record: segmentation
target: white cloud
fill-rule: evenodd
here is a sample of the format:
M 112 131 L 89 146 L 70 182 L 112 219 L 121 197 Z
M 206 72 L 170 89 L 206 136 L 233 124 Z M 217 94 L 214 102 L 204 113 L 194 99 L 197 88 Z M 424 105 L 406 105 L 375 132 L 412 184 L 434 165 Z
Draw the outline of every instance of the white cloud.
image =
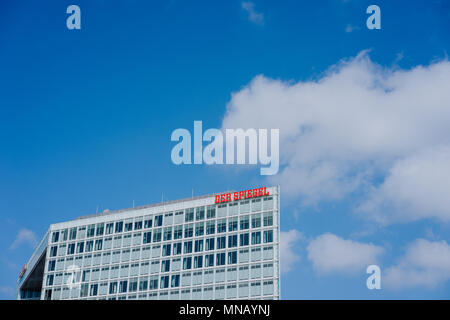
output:
M 417 155 L 430 147 L 449 145 L 450 127 L 450 64 L 448 60 L 435 62 L 427 66 L 418 66 L 408 70 L 402 70 L 397 67 L 384 68 L 370 61 L 368 53 L 364 51 L 354 58 L 342 61 L 332 67 L 317 80 L 295 82 L 271 79 L 261 75 L 257 76 L 246 86 L 232 95 L 222 124 L 222 128 L 280 128 L 280 174 L 269 179 L 270 183 L 281 184 L 285 195 L 294 198 L 300 198 L 303 204 L 312 204 L 322 201 L 342 199 L 356 191 L 363 196 L 371 196 L 371 191 L 376 185 L 375 181 L 379 181 L 388 175 L 400 160 Z M 408 218 L 405 212 L 405 220 L 417 219 L 417 212 Z M 421 213 L 421 217 L 429 216 L 430 212 L 426 210 Z M 435 210 L 448 210 L 437 204 Z M 427 197 L 429 193 L 416 195 L 416 197 Z M 444 214 L 432 214 L 439 219 Z M 450 179 L 441 183 L 449 185 Z
M 263 24 L 264 22 L 264 15 L 261 13 L 256 12 L 254 3 L 252 2 L 242 2 L 241 6 L 248 14 L 248 20 L 256 24 Z
M 440 284 L 450 280 L 450 245 L 444 241 L 438 241 L 434 242 L 423 239 L 419 239 L 408 246 L 405 254 L 400 260 L 398 264 L 385 270 L 385 275 L 382 274 L 382 282 L 384 286 L 390 289 L 402 289 L 414 287 L 421 287 L 434 288 Z
M 378 256 L 384 252 L 383 248 L 372 244 L 364 243 L 351 240 L 346 240 L 330 233 L 326 233 L 312 240 L 307 247 L 308 258 L 312 263 L 315 270 L 320 273 L 331 273 L 335 272 L 349 274 L 362 271 L 369 265 L 378 263 Z
M 17 248 L 21 245 L 25 243 L 29 245 L 30 247 L 35 248 L 38 243 L 37 237 L 36 236 L 34 232 L 28 229 L 22 228 L 24 229 L 19 230 L 19 231 L 15 239 L 11 245 L 10 248 L 12 250 Z
M 283 273 L 287 273 L 292 269 L 294 264 L 300 260 L 300 254 L 296 253 L 294 247 L 297 242 L 302 238 L 302 234 L 298 231 L 294 229 L 287 232 L 281 232 L 280 235 L 281 240 L 280 241 L 280 271 Z
M 398 221 L 418 220 L 424 218 L 435 218 L 441 221 L 450 222 L 450 147 L 445 146 L 430 149 L 398 161 L 394 165 L 384 182 L 377 188 L 371 192 L 369 197 L 360 208 L 361 211 L 374 216 L 374 218 L 383 223 Z

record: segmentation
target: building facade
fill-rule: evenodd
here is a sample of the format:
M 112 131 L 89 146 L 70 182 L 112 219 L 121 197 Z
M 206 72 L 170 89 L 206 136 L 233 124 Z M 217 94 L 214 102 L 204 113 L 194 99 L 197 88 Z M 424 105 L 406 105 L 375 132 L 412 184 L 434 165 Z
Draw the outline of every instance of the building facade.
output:
M 268 187 L 192 198 L 86 216 L 70 221 L 51 225 L 30 259 L 22 270 L 18 280 L 18 299 L 186 299 L 280 299 L 280 275 L 279 260 L 280 220 L 279 187 Z

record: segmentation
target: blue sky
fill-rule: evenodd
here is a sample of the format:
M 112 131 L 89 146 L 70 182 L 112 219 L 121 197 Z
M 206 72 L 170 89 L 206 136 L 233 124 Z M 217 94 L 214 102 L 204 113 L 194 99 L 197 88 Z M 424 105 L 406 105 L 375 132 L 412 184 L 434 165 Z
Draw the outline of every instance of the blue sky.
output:
M 411 181 L 404 169 L 405 162 L 420 170 L 434 165 L 446 167 L 448 135 L 440 121 L 448 120 L 448 52 L 450 48 L 450 7 L 447 1 L 370 1 L 356 0 L 304 1 L 253 1 L 253 16 L 242 1 L 57 1 L 21 1 L 1 1 L 0 10 L 0 219 L 3 231 L 0 235 L 0 298 L 11 298 L 18 273 L 33 251 L 32 246 L 44 234 L 49 224 L 106 209 L 116 209 L 161 201 L 162 192 L 168 200 L 203 194 L 277 183 L 287 195 L 282 200 L 282 228 L 287 244 L 284 249 L 290 269 L 282 274 L 282 297 L 286 299 L 309 299 L 450 298 L 450 277 L 448 273 L 450 217 L 445 201 L 449 182 L 445 175 L 430 180 Z M 193 129 L 193 120 L 202 120 L 204 128 L 220 128 L 225 124 L 241 124 L 242 112 L 258 100 L 258 74 L 262 80 L 262 99 L 277 83 L 295 91 L 295 84 L 323 83 L 319 96 L 331 96 L 326 80 L 334 81 L 329 68 L 336 68 L 336 82 L 347 84 L 331 92 L 349 92 L 348 99 L 357 100 L 353 95 L 351 70 L 373 80 L 387 91 L 392 90 L 399 96 L 374 96 L 389 105 L 417 103 L 413 113 L 403 109 L 385 118 L 386 122 L 393 122 L 390 133 L 370 153 L 359 145 L 346 143 L 360 134 L 326 136 L 327 132 L 342 132 L 324 123 L 321 139 L 312 140 L 321 154 L 330 154 L 328 158 L 316 158 L 313 165 L 299 156 L 283 157 L 292 152 L 297 155 L 314 149 L 297 150 L 282 137 L 280 147 L 282 166 L 278 177 L 259 176 L 259 166 L 245 169 L 201 165 L 177 166 L 172 163 L 170 133 L 177 128 Z M 364 262 L 375 260 L 396 285 L 378 290 L 367 290 Z M 311 168 L 323 162 L 345 173 L 319 180 L 319 189 L 326 184 L 326 196 L 313 188 L 301 188 L 316 178 Z M 362 249 L 368 257 L 345 257 L 342 266 L 321 253 L 333 250 L 334 243 Z M 71 4 L 80 5 L 82 17 L 82 30 L 67 30 L 66 25 L 66 7 Z M 365 8 L 376 3 L 381 9 L 381 30 L 367 30 Z M 418 123 L 419 138 L 406 139 L 383 149 L 391 141 L 412 129 L 403 127 L 403 122 Z M 440 253 L 444 260 L 430 266 L 411 256 L 419 251 Z M 442 191 L 432 205 L 411 196 L 423 189 Z M 279 128 L 283 137 L 283 117 L 273 122 L 256 116 L 249 123 Z M 437 89 L 426 101 L 407 98 L 427 87 Z M 245 88 L 254 88 L 246 106 L 240 105 L 231 94 L 245 94 Z M 336 153 L 321 143 L 328 138 L 349 149 Z M 301 177 L 295 185 L 285 177 L 291 173 L 287 168 L 294 168 Z M 285 113 L 290 107 L 276 105 L 281 99 L 274 99 L 269 105 Z M 426 75 L 411 71 L 423 65 Z M 314 109 L 328 110 L 327 101 Z M 399 274 L 410 275 L 410 286 Z M 341 240 L 328 242 L 327 233 Z M 417 141 L 424 137 L 421 144 L 410 145 L 411 139 Z M 304 115 L 299 101 L 298 120 Z M 420 280 L 425 274 L 431 279 L 429 283 Z M 355 186 L 354 176 L 362 176 Z M 404 186 L 418 186 L 412 191 Z M 349 181 L 353 188 L 341 184 Z M 360 121 L 356 113 L 353 123 Z

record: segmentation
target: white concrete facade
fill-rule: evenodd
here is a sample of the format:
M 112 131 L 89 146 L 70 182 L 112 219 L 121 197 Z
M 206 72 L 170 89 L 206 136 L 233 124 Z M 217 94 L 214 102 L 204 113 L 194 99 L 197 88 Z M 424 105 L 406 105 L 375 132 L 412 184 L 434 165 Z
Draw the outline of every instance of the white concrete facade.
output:
M 280 299 L 280 275 L 279 260 L 280 220 L 279 187 L 268 187 L 268 195 L 216 204 L 214 195 L 203 196 L 82 217 L 74 220 L 50 225 L 43 242 L 30 259 L 27 270 L 18 282 L 18 298 L 27 298 L 22 292 L 40 257 L 43 269 L 40 299 L 260 299 Z

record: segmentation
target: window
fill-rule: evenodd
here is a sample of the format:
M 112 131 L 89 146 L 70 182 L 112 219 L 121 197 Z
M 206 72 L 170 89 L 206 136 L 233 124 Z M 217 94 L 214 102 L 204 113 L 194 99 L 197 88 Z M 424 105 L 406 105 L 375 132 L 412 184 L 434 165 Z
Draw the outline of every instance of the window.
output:
M 233 202 L 235 203 L 230 203 L 229 206 L 229 215 L 234 215 L 238 213 L 238 202 Z
M 240 230 L 250 229 L 249 228 L 249 216 L 245 216 L 240 218 Z
M 194 268 L 202 268 L 203 264 L 202 261 L 203 263 L 203 256 L 195 256 L 194 259 Z
M 54 275 L 53 274 L 51 275 L 47 275 L 47 280 L 46 285 L 48 286 L 52 286 L 53 284 Z
M 204 235 L 204 223 L 202 222 L 198 223 L 196 223 L 195 234 L 195 236 L 200 236 Z
M 120 281 L 119 288 L 119 293 L 123 293 L 127 292 L 127 284 L 128 284 L 126 280 L 122 280 L 124 281 Z
M 261 227 L 261 214 L 254 214 L 256 215 L 252 215 L 252 228 L 257 228 Z
M 187 241 L 189 242 L 184 242 L 184 251 L 185 255 L 187 253 L 192 253 L 192 241 Z
M 91 252 L 93 249 L 93 240 L 89 240 L 91 241 L 87 241 L 86 244 L 86 250 L 84 251 L 88 252 Z
M 199 252 L 203 251 L 203 240 L 197 240 L 196 239 L 194 248 L 195 252 Z
M 61 233 L 61 237 L 62 237 L 61 241 L 66 241 L 67 239 L 68 233 L 68 229 L 64 229 Z
M 137 278 L 133 278 L 135 279 L 131 279 L 129 285 L 129 292 L 136 292 L 137 290 L 137 286 L 138 282 Z
M 82 226 L 84 227 L 80 227 L 78 228 L 77 237 L 78 239 L 82 239 L 86 237 L 86 226 Z
M 87 237 L 93 237 L 95 234 L 95 224 L 92 224 L 88 226 L 87 231 Z
M 104 231 L 104 223 L 101 223 L 97 224 L 96 232 L 96 236 L 100 236 L 103 235 Z
M 102 250 L 102 239 L 98 239 L 100 240 L 96 240 L 95 245 L 95 250 Z
M 269 263 L 271 264 L 263 264 L 263 273 L 264 277 L 271 276 L 273 276 L 273 263 Z
M 106 234 L 109 235 L 107 234 L 112 234 L 113 232 L 113 225 L 115 224 L 111 223 L 108 223 L 106 226 Z
M 158 273 L 160 269 L 160 262 L 159 260 L 157 261 L 152 261 L 151 264 L 151 268 L 150 272 L 153 274 L 154 273 Z
M 269 213 L 264 213 L 264 219 L 263 217 L 264 222 L 264 226 L 272 226 L 273 224 L 273 213 L 271 212 L 267 212 Z
M 184 211 L 176 211 L 175 214 L 175 223 L 182 223 L 184 219 Z
M 169 276 L 162 276 L 161 278 L 160 287 L 161 289 L 166 288 L 168 288 L 169 284 Z
M 55 269 L 55 265 L 56 261 L 54 260 L 50 260 L 48 264 L 48 271 L 54 271 Z
M 240 213 L 245 213 L 249 212 L 250 207 L 249 202 L 249 200 L 245 200 L 240 202 Z
M 123 221 L 119 221 L 121 222 L 116 222 L 115 225 L 115 233 L 118 233 L 123 231 Z
M 226 237 L 224 236 L 222 237 L 218 237 L 217 240 L 217 249 L 224 249 L 226 246 Z
M 56 246 L 54 246 L 50 248 L 50 257 L 55 257 L 57 254 L 57 249 L 58 247 Z
M 113 239 L 112 237 L 108 237 L 104 239 L 104 249 L 110 249 L 112 247 L 112 243 Z
M 215 221 L 208 221 L 206 225 L 206 233 L 207 235 L 214 234 L 215 232 Z
M 215 238 L 209 238 L 207 239 L 206 240 L 206 249 L 204 250 L 214 250 L 214 248 Z
M 185 257 L 187 258 L 183 258 L 183 270 L 186 270 L 191 269 L 192 257 Z
M 150 290 L 155 289 L 159 288 L 158 287 L 158 280 L 157 276 L 152 276 L 151 278 L 150 276 L 149 284 L 149 288 Z
M 178 274 L 176 275 L 172 275 L 171 282 L 171 287 L 179 287 L 179 285 L 180 275 Z
M 69 236 L 69 240 L 77 239 L 76 238 L 77 230 L 76 226 L 75 228 L 71 228 Z
M 221 265 L 225 265 L 225 253 L 217 253 L 216 256 L 216 265 L 219 266 Z
M 90 274 L 90 270 L 84 270 L 82 276 L 82 282 L 88 282 L 89 280 Z
M 174 243 L 173 246 L 173 255 L 176 255 L 181 254 L 181 250 L 182 246 L 181 242 L 177 242 L 179 243 Z
M 143 244 L 146 244 L 151 242 L 151 231 L 147 232 L 144 232 L 143 237 Z
M 232 218 L 234 219 L 230 219 L 229 224 L 229 230 L 227 231 L 237 231 L 238 227 L 238 225 L 237 218 Z
M 153 242 L 160 242 L 161 240 L 162 229 L 156 229 L 155 231 L 154 229 L 153 238 Z
M 164 238 L 163 236 L 164 241 L 167 241 L 172 239 L 172 227 L 169 227 L 164 229 Z
M 186 209 L 185 212 L 185 222 L 192 222 L 194 219 L 194 209 L 192 208 L 188 209 Z
M 246 234 L 240 234 L 240 246 L 245 246 L 249 245 L 249 233 L 244 233 Z
M 185 238 L 193 237 L 193 224 L 190 224 L 185 226 L 184 235 Z
M 138 221 L 135 221 L 134 225 L 134 229 L 137 230 L 141 230 L 142 228 L 142 220 Z
M 228 252 L 228 264 L 236 264 L 237 262 L 237 251 L 231 251 L 233 252 Z
M 87 297 L 88 293 L 88 284 L 81 284 L 80 293 L 80 297 Z
M 137 245 L 141 244 L 141 239 L 142 237 L 140 232 L 138 233 L 134 233 L 133 236 L 133 245 Z
M 216 210 L 214 205 L 212 205 L 207 207 L 207 219 L 215 218 L 215 212 Z
M 228 236 L 228 247 L 230 248 L 237 247 L 237 235 L 232 235 Z
M 210 267 L 214 266 L 214 254 L 208 254 L 210 255 L 205 255 L 205 267 Z
M 268 231 L 264 231 L 264 243 L 268 243 L 273 242 L 273 230 L 266 230 Z
M 118 283 L 116 282 L 111 282 L 109 286 L 109 294 L 113 294 L 117 293 L 117 291 Z
M 164 216 L 165 218 L 164 219 L 165 225 L 169 225 L 172 224 L 173 220 L 172 218 L 173 216 L 173 212 L 167 212 L 169 213 L 165 213 Z
M 127 222 L 126 224 L 125 222 L 125 226 L 124 230 L 125 232 L 132 231 L 133 223 L 131 222 Z
M 98 290 L 98 284 L 92 284 L 90 287 L 90 296 L 97 296 Z
M 58 242 L 59 238 L 59 232 L 53 232 L 52 235 L 52 243 Z
M 81 242 L 77 243 L 77 248 L 76 252 L 79 253 L 83 253 L 84 249 L 84 242 Z
M 258 199 L 253 199 L 252 202 L 252 210 L 253 212 L 260 211 L 261 211 L 261 198 L 256 198 Z
M 196 220 L 203 220 L 205 216 L 205 207 L 197 207 L 196 210 Z
M 146 291 L 148 287 L 148 282 L 147 278 L 142 278 L 141 280 L 140 278 L 139 285 L 139 291 Z
M 259 282 L 252 282 L 251 285 L 251 296 L 256 296 L 262 294 L 260 293 L 261 291 L 261 283 Z
M 58 248 L 58 255 L 61 256 L 65 254 L 63 253 L 67 251 L 66 250 L 67 245 L 65 244 L 61 245 Z
M 258 230 L 258 232 L 252 232 L 252 242 L 251 240 L 252 245 L 259 244 L 261 243 L 261 234 Z
M 181 239 L 182 237 L 182 226 L 180 225 L 174 227 L 174 239 Z
M 222 217 L 227 215 L 227 204 L 225 203 L 226 204 L 221 204 L 217 206 L 217 215 L 218 217 Z M 230 214 L 231 215 L 232 215 L 231 211 Z
M 144 228 L 151 228 L 152 226 L 152 220 L 150 219 L 146 219 L 144 222 Z
M 75 243 L 70 243 L 71 244 L 68 244 L 67 248 L 67 252 L 68 256 L 70 254 L 74 254 L 75 252 Z
M 129 267 L 131 267 L 127 264 L 125 265 L 121 265 L 120 268 L 120 277 L 124 277 L 128 276 L 129 272 Z M 122 262 L 123 260 L 123 256 L 125 252 L 126 251 L 123 251 L 122 256 Z
M 226 219 L 220 219 L 222 220 L 218 220 L 217 227 L 217 233 L 221 233 L 226 232 Z
M 263 294 L 265 295 L 269 295 L 273 294 L 273 281 L 266 281 L 264 282 L 263 283 Z
M 272 209 L 274 204 L 273 197 L 271 196 L 269 197 L 265 197 L 264 200 L 264 210 L 271 209 Z
M 162 225 L 163 215 L 157 215 L 159 216 L 155 216 L 155 227 L 163 226 Z
M 162 256 L 170 256 L 171 254 L 171 244 L 166 244 L 168 245 L 163 245 L 162 250 Z

